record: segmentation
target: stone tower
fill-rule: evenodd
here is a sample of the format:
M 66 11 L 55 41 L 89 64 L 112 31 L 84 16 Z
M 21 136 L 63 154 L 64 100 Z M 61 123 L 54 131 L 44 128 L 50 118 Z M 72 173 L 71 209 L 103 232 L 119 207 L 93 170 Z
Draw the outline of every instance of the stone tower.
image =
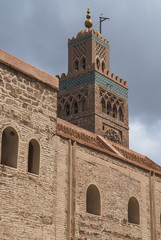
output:
M 63 119 L 83 128 L 100 135 L 124 146 L 129 147 L 128 107 L 128 91 L 127 82 L 125 82 L 117 76 L 110 73 L 109 54 L 109 42 L 103 38 L 101 34 L 97 30 L 91 29 L 86 29 L 79 32 L 76 37 L 68 40 L 68 72 L 67 76 L 63 73 L 60 78 L 60 91 L 58 95 L 58 117 Z

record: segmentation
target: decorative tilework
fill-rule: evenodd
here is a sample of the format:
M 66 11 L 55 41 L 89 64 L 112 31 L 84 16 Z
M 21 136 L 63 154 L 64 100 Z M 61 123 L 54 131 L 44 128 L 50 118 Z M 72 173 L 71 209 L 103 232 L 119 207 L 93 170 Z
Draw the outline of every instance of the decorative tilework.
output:
M 118 94 L 127 99 L 128 97 L 128 90 L 122 86 L 118 84 L 110 79 L 97 72 L 95 72 L 95 82 L 96 82 L 103 86 L 104 87 L 105 87 Z
M 86 84 L 94 83 L 95 77 L 95 72 L 90 72 L 92 73 L 88 73 L 74 78 L 66 80 L 67 81 L 60 82 L 60 87 L 59 85 L 60 92 L 75 88 L 81 86 L 88 85 Z
M 62 92 L 71 89 L 77 88 L 77 87 L 86 85 L 92 83 L 97 83 L 108 89 L 109 89 L 114 92 L 127 99 L 128 97 L 128 90 L 122 86 L 118 84 L 110 79 L 95 71 L 93 71 L 93 72 L 82 75 L 71 79 L 66 80 L 62 82 L 60 82 L 60 87 L 59 85 L 60 92 Z
M 97 36 L 92 35 L 92 38 L 99 43 L 108 48 L 110 47 L 109 44 L 108 44 L 96 37 Z
M 92 38 L 93 39 L 104 46 L 108 48 L 109 48 L 109 45 L 98 38 L 96 36 L 92 35 L 89 35 L 83 38 L 79 39 L 78 39 L 74 41 L 68 43 L 69 48 L 71 46 L 72 46 L 76 45 L 82 42 Z

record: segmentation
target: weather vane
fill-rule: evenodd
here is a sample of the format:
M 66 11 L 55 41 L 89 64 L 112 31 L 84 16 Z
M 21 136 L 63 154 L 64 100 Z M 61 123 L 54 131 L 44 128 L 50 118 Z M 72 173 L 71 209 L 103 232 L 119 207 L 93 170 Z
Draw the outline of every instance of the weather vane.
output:
M 102 30 L 102 22 L 106 20 L 110 20 L 110 18 L 105 17 L 101 17 L 100 15 L 99 19 L 100 17 L 100 34 Z M 101 15 L 103 15 L 102 13 Z

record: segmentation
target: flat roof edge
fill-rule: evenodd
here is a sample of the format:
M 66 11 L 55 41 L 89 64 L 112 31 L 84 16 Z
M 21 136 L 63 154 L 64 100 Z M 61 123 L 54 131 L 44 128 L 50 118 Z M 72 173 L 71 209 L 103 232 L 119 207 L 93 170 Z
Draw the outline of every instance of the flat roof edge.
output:
M 16 57 L 1 49 L 0 50 L 0 62 L 4 64 L 13 68 L 14 69 L 19 71 L 24 74 L 36 79 L 41 82 L 50 86 L 58 91 L 59 89 L 59 79 L 56 77 L 26 62 Z

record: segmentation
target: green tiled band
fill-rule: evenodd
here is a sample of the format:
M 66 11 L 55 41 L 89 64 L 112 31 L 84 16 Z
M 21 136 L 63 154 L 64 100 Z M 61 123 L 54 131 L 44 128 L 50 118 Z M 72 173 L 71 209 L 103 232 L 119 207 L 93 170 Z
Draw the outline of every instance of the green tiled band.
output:
M 118 94 L 123 97 L 127 99 L 128 97 L 128 90 L 122 86 L 108 78 L 97 72 L 95 72 L 95 82 L 96 82 L 103 86 L 104 87 L 105 87 Z
M 96 35 L 89 35 L 85 37 L 74 41 L 68 43 L 68 47 L 76 45 L 82 42 L 92 38 L 93 39 L 104 46 L 108 48 L 109 48 L 109 45 L 95 36 Z
M 93 72 L 82 75 L 71 79 L 65 80 L 67 81 L 60 82 L 60 87 L 59 85 L 60 92 L 61 92 L 72 89 L 82 86 L 92 83 L 97 83 L 106 88 L 127 99 L 128 97 L 128 90 L 122 86 L 108 78 L 99 73 L 95 71 L 93 71 Z

